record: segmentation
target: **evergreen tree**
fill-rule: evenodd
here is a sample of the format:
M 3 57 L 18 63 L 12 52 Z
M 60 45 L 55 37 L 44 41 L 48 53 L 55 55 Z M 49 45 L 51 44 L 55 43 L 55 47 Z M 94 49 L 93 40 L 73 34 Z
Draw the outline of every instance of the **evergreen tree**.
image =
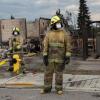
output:
M 89 8 L 87 7 L 86 0 L 80 0 L 80 4 L 78 18 L 78 24 L 79 32 L 80 36 L 83 36 L 84 35 L 83 30 L 85 29 L 87 33 L 84 34 L 87 34 L 88 37 L 91 37 L 91 27 L 90 23 L 91 25 L 90 16 Z
M 83 59 L 85 60 L 88 56 L 88 37 L 91 37 L 91 29 L 90 22 L 91 24 L 90 17 L 89 8 L 87 7 L 86 0 L 80 0 L 79 12 L 78 17 L 78 22 L 79 34 L 83 39 L 83 50 L 82 55 L 83 53 Z

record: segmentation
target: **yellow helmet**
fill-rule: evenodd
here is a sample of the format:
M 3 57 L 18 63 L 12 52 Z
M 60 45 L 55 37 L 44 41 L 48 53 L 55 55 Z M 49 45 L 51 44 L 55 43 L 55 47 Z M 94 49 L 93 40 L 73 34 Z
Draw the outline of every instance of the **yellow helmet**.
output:
M 14 27 L 13 30 L 14 31 L 20 32 L 18 31 L 20 31 L 18 27 Z
M 52 17 L 51 20 L 50 25 L 54 24 L 60 21 L 61 20 L 59 16 L 56 15 Z
M 20 32 L 19 28 L 15 27 L 14 26 L 12 35 L 16 36 L 20 34 Z
M 15 59 L 19 59 L 20 58 L 18 54 L 14 54 L 13 57 Z

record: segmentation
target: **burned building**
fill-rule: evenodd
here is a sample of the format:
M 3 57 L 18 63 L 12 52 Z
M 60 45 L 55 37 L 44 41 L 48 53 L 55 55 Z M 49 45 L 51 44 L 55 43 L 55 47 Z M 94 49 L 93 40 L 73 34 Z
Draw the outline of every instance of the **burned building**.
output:
M 33 21 L 35 22 L 30 21 L 28 22 L 27 23 L 27 38 L 33 38 L 31 37 L 35 38 L 33 37 L 39 37 L 39 28 L 38 21 Z
M 46 32 L 48 25 L 49 27 L 49 20 L 51 19 L 43 18 L 42 17 L 38 19 L 34 19 L 36 20 L 32 22 L 27 22 L 27 35 L 28 39 L 30 37 L 36 37 L 43 38 L 45 34 L 45 30 Z
M 18 27 L 20 30 L 21 35 L 22 39 L 26 39 L 27 35 L 26 21 L 26 19 L 22 18 L 18 18 L 20 19 L 6 19 L 0 20 L 0 40 L 3 42 L 7 42 L 9 39 L 10 37 L 11 39 L 12 33 L 13 30 L 11 30 L 15 27 Z
M 33 45 L 34 49 L 33 51 L 36 51 L 34 52 L 39 51 L 40 51 L 41 45 L 42 47 L 42 42 L 46 32 L 49 25 L 49 20 L 51 19 L 43 18 L 42 17 L 38 19 L 34 19 L 36 20 L 32 22 L 27 22 L 27 41 L 31 41 L 29 42 Z
M 45 33 L 47 30 L 47 29 L 49 26 L 50 19 L 44 18 L 40 18 L 39 21 L 39 32 L 40 38 L 42 38 L 43 39 L 45 35 Z

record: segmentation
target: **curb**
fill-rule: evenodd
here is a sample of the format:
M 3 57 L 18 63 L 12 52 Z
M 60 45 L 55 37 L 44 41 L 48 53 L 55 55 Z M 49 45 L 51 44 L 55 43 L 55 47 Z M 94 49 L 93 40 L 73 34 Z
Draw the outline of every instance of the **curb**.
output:
M 0 88 L 32 88 L 36 89 L 44 87 L 41 85 L 36 85 L 32 83 L 8 83 L 6 84 L 2 84 L 1 83 Z
M 4 86 L 0 86 L 0 88 L 4 88 L 13 89 L 31 89 L 42 90 L 40 89 L 44 86 L 40 86 L 28 83 L 29 84 L 25 83 L 24 84 L 22 83 L 17 83 L 19 84 L 15 83 L 17 84 L 10 83 L 12 84 L 7 84 Z M 83 92 L 90 93 L 95 92 L 96 93 L 100 93 L 100 89 L 94 88 L 79 88 L 75 87 L 77 88 L 73 87 L 65 87 L 63 90 L 67 92 L 67 91 L 71 92 L 69 91 L 79 92 Z M 53 88 L 54 90 L 54 87 Z

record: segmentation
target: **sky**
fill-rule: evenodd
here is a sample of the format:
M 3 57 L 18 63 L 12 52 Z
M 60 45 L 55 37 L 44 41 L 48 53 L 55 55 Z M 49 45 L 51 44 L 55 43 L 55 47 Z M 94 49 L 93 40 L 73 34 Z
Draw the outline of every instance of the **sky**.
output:
M 47 18 L 51 18 L 55 13 L 57 9 L 61 9 L 61 11 L 64 15 L 66 10 L 72 13 L 76 17 L 78 12 L 79 4 L 79 0 L 0 0 L 0 19 L 6 19 L 10 18 L 11 14 L 12 15 L 16 18 L 26 18 L 28 20 L 35 20 L 35 18 L 43 17 Z M 91 16 L 91 20 L 100 20 L 100 0 L 87 0 L 87 4 L 89 8 Z

